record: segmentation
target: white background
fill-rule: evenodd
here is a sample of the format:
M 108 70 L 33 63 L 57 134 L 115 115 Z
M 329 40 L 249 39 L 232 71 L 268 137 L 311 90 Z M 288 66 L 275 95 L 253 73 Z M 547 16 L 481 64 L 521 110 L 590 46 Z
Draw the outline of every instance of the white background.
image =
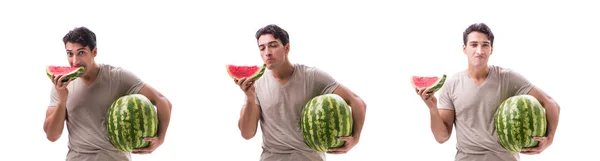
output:
M 382 159 L 387 160 L 453 160 L 455 152 L 455 133 L 447 143 L 440 145 L 435 141 L 430 131 L 428 110 L 411 88 L 409 78 L 410 74 L 453 74 L 467 67 L 466 58 L 462 51 L 462 32 L 468 25 L 478 22 L 486 22 L 496 35 L 495 50 L 489 63 L 514 69 L 551 95 L 562 107 L 560 122 L 553 145 L 540 155 L 530 156 L 522 155 L 522 160 L 556 161 L 571 159 L 597 158 L 597 116 L 600 111 L 592 91 L 598 90 L 596 81 L 599 31 L 597 5 L 576 2 L 564 3 L 532 2 L 506 3 L 491 3 L 476 1 L 401 3 L 370 1 L 366 3 L 337 2 L 289 3 L 278 1 L 227 1 L 196 3 L 175 1 L 160 3 L 145 1 L 132 2 L 30 1 L 9 2 L 3 1 L 0 5 L 0 64 L 2 68 L 1 89 L 1 160 L 64 160 L 67 150 L 67 131 L 54 143 L 48 142 L 42 129 L 51 83 L 44 73 L 45 65 L 68 65 L 61 38 L 71 29 L 78 26 L 87 26 L 98 35 L 98 63 L 106 63 L 127 68 L 168 97 L 173 105 L 171 123 L 165 143 L 151 155 L 133 155 L 134 160 L 258 160 L 261 150 L 261 132 L 250 140 L 244 140 L 238 131 L 237 123 L 244 96 L 225 72 L 224 63 L 259 64 L 261 60 L 254 36 L 257 29 L 271 23 L 278 24 L 289 32 L 291 37 L 290 61 L 320 67 L 361 96 L 369 104 L 361 142 L 346 155 L 328 155 L 329 161 Z M 572 81 L 583 77 L 593 82 Z

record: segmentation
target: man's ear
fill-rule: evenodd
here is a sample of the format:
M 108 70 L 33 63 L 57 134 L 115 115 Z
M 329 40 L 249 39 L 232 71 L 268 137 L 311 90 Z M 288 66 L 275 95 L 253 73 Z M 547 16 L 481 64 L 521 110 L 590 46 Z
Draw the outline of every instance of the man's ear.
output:
M 286 54 L 289 53 L 290 49 L 290 43 L 287 43 L 285 46 L 285 50 Z
M 97 47 L 95 47 L 92 51 L 92 56 L 95 57 L 96 57 L 97 53 Z

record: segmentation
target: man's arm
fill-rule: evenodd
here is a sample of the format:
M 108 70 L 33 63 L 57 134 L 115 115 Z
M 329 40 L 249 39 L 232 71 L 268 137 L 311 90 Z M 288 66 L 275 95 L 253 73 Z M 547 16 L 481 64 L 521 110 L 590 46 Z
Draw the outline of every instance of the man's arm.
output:
M 240 117 L 238 121 L 238 127 L 240 131 L 243 138 L 247 140 L 248 140 L 254 137 L 256 133 L 258 125 L 258 122 L 260 118 L 260 113 L 261 109 L 256 98 L 256 96 L 252 97 L 247 97 L 245 105 L 242 108 L 240 112 Z
M 170 121 L 172 106 L 171 102 L 164 96 L 154 88 L 147 84 L 146 84 L 140 89 L 139 93 L 147 97 L 152 103 L 155 107 L 156 105 L 159 122 L 157 136 L 159 140 L 164 141 L 166 134 Z
M 51 99 L 50 104 L 47 109 L 46 112 L 46 117 L 44 121 L 43 128 L 44 131 L 48 140 L 52 142 L 54 142 L 60 138 L 62 134 L 64 128 L 64 124 L 66 119 L 66 102 L 62 101 L 59 101 L 58 98 L 56 90 L 53 86 L 51 92 Z
M 344 86 L 343 85 L 339 85 L 333 92 L 333 93 L 338 95 L 344 99 L 352 109 L 353 125 L 353 131 L 352 135 L 353 137 L 356 141 L 360 140 L 360 137 L 364 122 L 365 118 L 366 110 L 366 104 L 360 97 L 350 90 Z
M 524 76 L 517 72 L 513 70 L 507 70 L 508 87 L 512 87 L 513 88 L 508 88 L 509 92 L 514 95 L 518 95 L 527 94 L 535 97 L 546 110 L 547 122 L 548 120 L 547 138 L 551 141 L 553 141 L 554 135 L 558 124 L 559 118 L 560 108 L 558 104 L 547 94 L 540 89 L 536 87 L 528 80 Z
M 551 141 L 553 141 L 554 135 L 559 121 L 560 107 L 554 99 L 540 89 L 536 87 L 534 87 L 527 93 L 530 95 L 536 98 L 540 103 L 546 110 L 547 122 L 548 120 L 547 138 Z
M 430 127 L 436 141 L 441 144 L 445 143 L 451 137 L 453 126 L 455 119 L 455 110 L 454 106 L 453 101 L 450 96 L 450 94 L 453 89 L 452 83 L 453 79 L 448 79 L 446 83 L 439 91 L 439 100 L 434 101 L 431 103 L 426 103 L 429 109 L 430 113 Z
M 430 122 L 431 130 L 433 134 L 435 139 L 438 143 L 442 144 L 449 140 L 450 137 L 452 132 L 454 122 L 455 114 L 454 110 L 444 109 L 439 109 L 438 111 L 437 106 L 434 108 L 430 108 Z
M 365 119 L 366 111 L 366 103 L 356 94 L 352 91 L 335 80 L 332 76 L 325 72 L 317 68 L 309 68 L 315 86 L 318 90 L 320 94 L 327 94 L 331 93 L 336 94 L 343 98 L 346 103 L 350 106 L 352 110 L 353 124 L 353 128 L 352 137 L 358 142 L 360 139 L 361 134 Z
M 115 69 L 117 78 L 120 83 L 119 88 L 123 90 L 122 92 L 127 95 L 136 93 L 141 94 L 148 98 L 156 108 L 159 122 L 157 136 L 161 140 L 159 141 L 164 141 L 166 134 L 170 121 L 172 106 L 171 102 L 168 99 L 155 89 L 149 85 L 145 83 L 133 73 L 125 69 L 121 68 Z
M 52 142 L 54 142 L 60 138 L 62 134 L 64 128 L 64 124 L 66 117 L 66 107 L 64 103 L 61 103 L 56 106 L 52 106 L 47 108 L 46 113 L 46 117 L 45 119 L 43 128 L 46 134 L 47 139 Z

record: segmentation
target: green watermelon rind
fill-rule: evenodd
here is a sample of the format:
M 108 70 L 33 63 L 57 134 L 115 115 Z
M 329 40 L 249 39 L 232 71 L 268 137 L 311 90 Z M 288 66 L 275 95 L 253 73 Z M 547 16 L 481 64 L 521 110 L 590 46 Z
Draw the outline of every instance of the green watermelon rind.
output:
M 143 139 L 146 137 L 156 137 L 158 130 L 158 115 L 155 107 L 148 98 L 140 94 L 132 94 L 123 96 L 115 100 L 107 110 L 106 126 L 108 137 L 112 145 L 117 149 L 124 152 L 131 152 L 137 148 L 149 147 L 149 143 Z M 133 115 L 139 116 L 137 117 L 129 117 Z
M 250 80 L 254 81 L 259 79 L 264 74 L 266 70 L 266 64 L 262 64 L 264 65 L 260 66 L 260 70 L 257 71 L 259 72 L 254 73 L 251 77 L 250 75 Z M 230 66 L 236 66 L 231 64 L 226 64 L 226 69 L 229 76 L 234 79 L 237 80 L 241 79 L 242 78 L 238 78 L 233 75 L 232 74 L 229 69 Z
M 429 87 L 427 87 L 427 89 L 426 93 L 431 93 L 439 91 L 439 89 L 441 89 L 445 83 L 447 76 L 446 74 L 443 74 L 441 78 L 433 85 Z M 413 87 L 414 88 L 418 88 L 414 83 L 414 81 L 411 76 L 411 84 Z
M 331 148 L 336 148 L 344 145 L 345 141 L 339 139 L 338 137 L 344 137 L 351 136 L 353 131 L 353 126 L 352 109 L 339 95 L 333 94 L 325 94 L 313 98 L 308 102 L 303 109 L 300 122 L 303 136 L 305 142 L 308 147 L 318 152 L 326 152 Z M 328 119 L 324 117 L 326 115 L 333 117 Z M 328 108 L 320 108 L 322 107 L 330 107 Z
M 70 80 L 73 80 L 77 78 L 84 72 L 85 68 L 86 67 L 80 66 L 82 67 L 78 67 L 77 69 L 70 72 L 66 74 L 66 77 L 60 82 L 66 82 Z M 46 69 L 46 74 L 48 78 L 52 79 L 52 73 L 49 68 L 53 66 L 47 66 Z
M 504 149 L 510 152 L 517 153 L 521 152 L 523 148 L 528 148 L 538 146 L 538 141 L 533 139 L 533 137 L 542 137 L 546 135 L 547 129 L 547 118 L 545 110 L 536 98 L 530 95 L 525 94 L 510 97 L 501 103 L 494 115 L 494 121 L 496 133 L 498 137 L 498 141 Z

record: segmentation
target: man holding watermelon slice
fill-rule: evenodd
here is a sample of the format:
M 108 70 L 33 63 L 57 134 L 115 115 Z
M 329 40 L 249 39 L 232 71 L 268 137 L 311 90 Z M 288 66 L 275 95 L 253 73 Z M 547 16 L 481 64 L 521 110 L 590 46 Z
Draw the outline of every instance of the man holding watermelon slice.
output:
M 494 36 L 489 27 L 481 22 L 469 26 L 463 33 L 463 51 L 468 59 L 468 66 L 466 70 L 460 72 L 449 78 L 439 92 L 439 103 L 434 93 L 423 92 L 428 89 L 416 89 L 418 96 L 419 94 L 429 108 L 431 119 L 431 129 L 437 142 L 444 143 L 449 139 L 454 125 L 457 136 L 457 152 L 455 157 L 456 161 L 518 161 L 520 158 L 518 153 L 511 153 L 504 149 L 498 141 L 494 128 L 494 114 L 496 110 L 503 101 L 512 96 L 526 94 L 530 95 L 536 98 L 546 110 L 548 124 L 547 137 L 533 137 L 540 142 L 536 148 L 524 148 L 522 154 L 539 154 L 552 144 L 559 119 L 559 105 L 547 94 L 531 83 L 524 77 L 515 71 L 505 68 L 488 64 L 488 59 L 491 55 L 493 50 Z
M 289 37 L 286 31 L 276 25 L 268 25 L 256 31 L 256 37 L 261 57 L 269 70 L 265 71 L 264 75 L 257 80 L 243 78 L 235 81 L 245 93 L 247 101 L 241 111 L 238 125 L 243 139 L 252 139 L 256 133 L 259 121 L 260 122 L 263 138 L 261 161 L 287 161 L 291 160 L 322 161 L 326 160 L 325 154 L 317 152 L 309 148 L 305 143 L 300 125 L 301 112 L 305 104 L 314 97 L 324 94 L 334 93 L 342 97 L 352 109 L 352 115 L 354 120 L 353 133 L 351 137 L 339 137 L 346 142 L 342 147 L 329 149 L 329 154 L 342 154 L 346 153 L 359 142 L 361 132 L 365 117 L 366 105 L 361 98 L 346 87 L 339 84 L 336 80 L 326 73 L 314 67 L 310 67 L 302 64 L 292 64 L 288 59 L 288 54 L 290 50 Z
M 156 106 L 159 119 L 159 126 L 157 136 L 145 139 L 151 143 L 147 148 L 135 149 L 132 153 L 141 154 L 150 154 L 163 143 L 170 118 L 171 104 L 167 98 L 149 85 L 145 83 L 132 73 L 122 68 L 104 64 L 98 64 L 93 60 L 97 54 L 96 37 L 94 33 L 85 27 L 78 27 L 68 32 L 63 38 L 66 51 L 66 55 L 71 66 L 81 66 L 85 69 L 78 79 L 70 79 L 64 83 L 65 75 L 51 75 L 53 85 L 50 96 L 51 100 L 47 109 L 43 128 L 46 134 L 47 139 L 53 142 L 59 139 L 62 134 L 65 122 L 69 133 L 68 138 L 68 146 L 69 150 L 66 157 L 66 161 L 94 161 L 98 160 L 123 161 L 131 160 L 130 153 L 118 151 L 109 141 L 106 128 L 106 113 L 113 101 L 122 96 L 132 94 L 141 94 L 147 97 Z

